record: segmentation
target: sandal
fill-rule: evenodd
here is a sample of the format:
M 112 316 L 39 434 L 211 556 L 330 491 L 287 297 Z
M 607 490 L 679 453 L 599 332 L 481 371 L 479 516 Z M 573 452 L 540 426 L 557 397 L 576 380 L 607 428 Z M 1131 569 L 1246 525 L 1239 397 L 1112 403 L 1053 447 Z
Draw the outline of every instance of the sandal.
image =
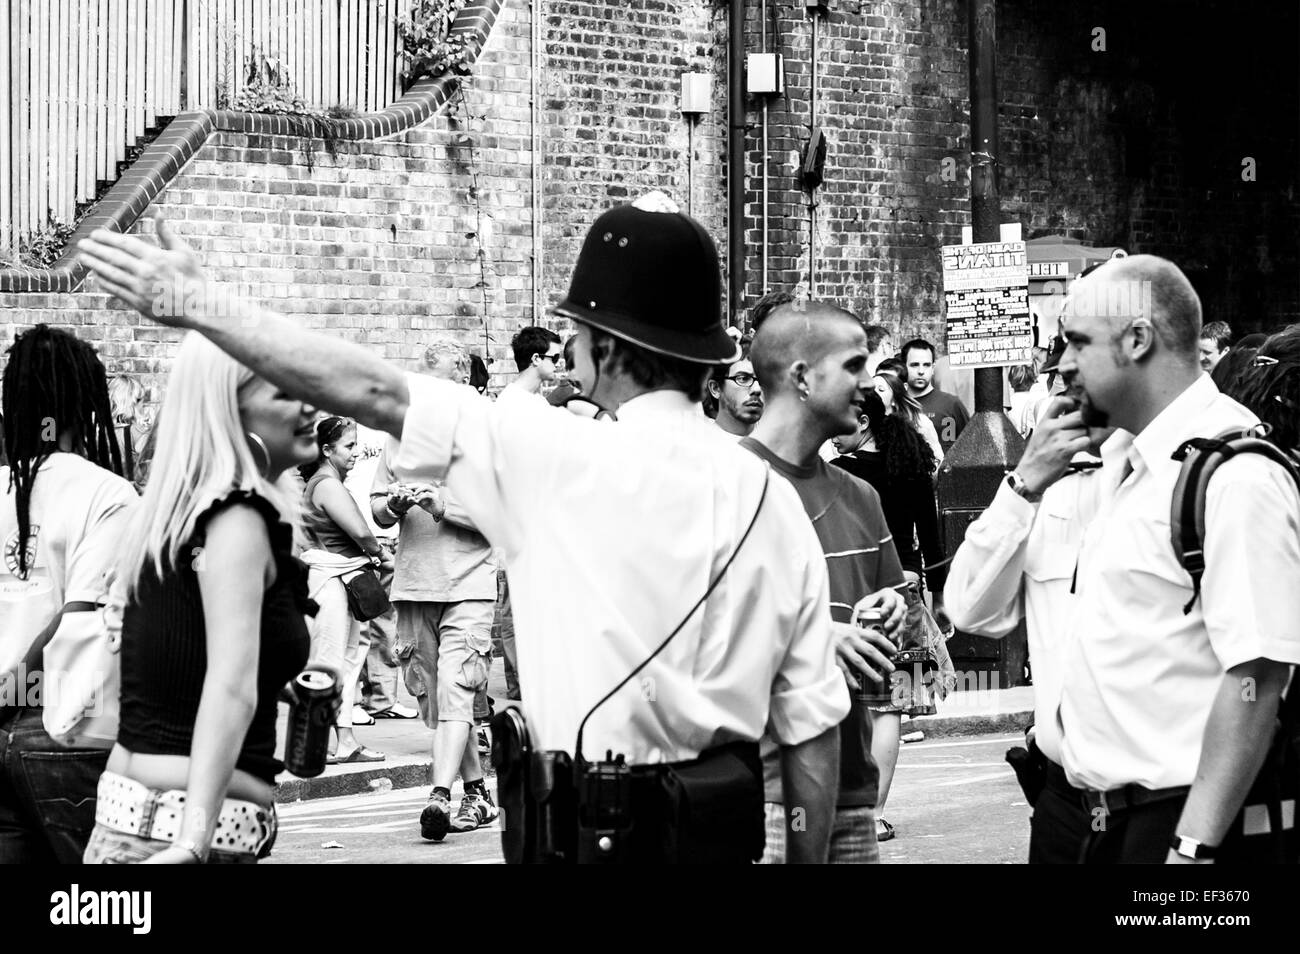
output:
M 877 841 L 882 842 L 894 839 L 896 835 L 896 829 L 887 821 L 883 817 L 876 819 L 876 827 Z
M 418 710 L 400 704 L 396 704 L 389 708 L 368 713 L 375 719 L 395 719 L 404 720 L 417 718 L 419 714 Z M 358 723 L 354 720 L 354 725 Z
M 363 745 L 359 745 L 345 756 L 336 754 L 327 758 L 327 764 L 339 764 L 383 761 L 387 758 L 385 754 L 369 748 Z

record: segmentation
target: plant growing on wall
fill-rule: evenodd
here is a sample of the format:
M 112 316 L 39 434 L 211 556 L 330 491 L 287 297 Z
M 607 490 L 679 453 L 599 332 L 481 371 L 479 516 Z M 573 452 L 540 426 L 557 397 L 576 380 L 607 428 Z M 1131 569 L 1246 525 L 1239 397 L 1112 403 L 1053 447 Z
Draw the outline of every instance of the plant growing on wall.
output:
M 494 270 L 489 259 L 485 237 L 492 215 L 483 208 L 481 178 L 482 174 L 478 144 L 473 123 L 482 123 L 487 117 L 485 112 L 476 113 L 472 111 L 467 93 L 469 82 L 467 78 L 459 84 L 456 97 L 448 102 L 446 116 L 453 129 L 452 146 L 460 152 L 456 160 L 464 166 L 470 180 L 466 196 L 473 212 L 473 225 L 464 236 L 474 243 L 479 275 L 474 287 L 480 291 L 483 313 L 485 355 L 490 353 L 491 337 L 488 330 L 489 308 L 489 272 Z
M 354 113 L 346 107 L 336 106 L 326 109 L 309 105 L 299 96 L 280 59 L 273 53 L 266 53 L 260 45 L 255 45 L 245 64 L 245 85 L 230 103 L 230 108 L 237 111 L 272 114 L 286 117 L 296 135 L 304 139 L 303 152 L 304 162 L 310 171 L 314 166 L 314 154 L 310 146 L 310 139 L 321 138 L 330 157 L 337 158 L 337 137 L 333 123 Z
M 402 73 L 407 85 L 424 76 L 435 76 L 447 71 L 467 76 L 471 59 L 470 40 L 472 33 L 451 34 L 450 29 L 457 16 L 466 5 L 467 0 L 415 0 L 409 15 L 398 19 L 398 30 L 402 46 L 401 53 L 407 64 Z
M 71 224 L 56 221 L 51 217 L 43 227 L 20 241 L 16 250 L 0 245 L 0 267 L 23 267 L 45 269 L 52 267 L 64 253 L 68 242 L 75 230 L 75 223 Z

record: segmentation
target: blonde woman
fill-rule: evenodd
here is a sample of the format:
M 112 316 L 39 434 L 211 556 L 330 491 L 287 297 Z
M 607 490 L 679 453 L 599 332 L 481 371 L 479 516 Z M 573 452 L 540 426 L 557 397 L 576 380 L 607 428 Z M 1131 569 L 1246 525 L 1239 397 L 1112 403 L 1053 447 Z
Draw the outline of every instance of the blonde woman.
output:
M 123 373 L 117 373 L 108 381 L 108 388 L 114 426 L 122 452 L 127 478 L 135 482 L 138 453 L 149 433 L 149 421 L 145 407 L 146 391 L 137 377 Z
M 274 779 L 283 766 L 276 758 L 276 692 L 308 662 L 309 636 L 303 614 L 314 610 L 306 597 L 305 572 L 292 553 L 296 501 L 275 487 L 285 469 L 315 457 L 314 411 L 256 376 L 196 334 L 183 341 L 170 377 L 150 481 L 124 541 L 118 584 L 124 600 L 121 639 L 121 697 L 119 737 L 99 786 L 95 828 L 84 858 L 89 863 L 251 863 L 268 852 L 275 835 Z

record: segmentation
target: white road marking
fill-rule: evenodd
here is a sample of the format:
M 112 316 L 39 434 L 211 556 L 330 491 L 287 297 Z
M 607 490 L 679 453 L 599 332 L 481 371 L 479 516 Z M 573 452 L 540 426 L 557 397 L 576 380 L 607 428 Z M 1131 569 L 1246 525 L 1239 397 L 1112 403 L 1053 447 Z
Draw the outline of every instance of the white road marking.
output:
M 1008 765 L 1007 771 L 1002 773 L 980 775 L 972 777 L 937 783 L 930 783 L 938 787 L 945 787 L 963 785 L 967 785 L 980 782 L 1009 777 L 1014 778 L 1014 774 Z
M 1023 736 L 1012 736 L 1003 738 L 984 739 L 956 742 L 929 742 L 909 743 L 905 745 L 905 749 L 927 750 L 934 749 L 994 744 L 998 743 L 1017 742 L 1023 743 Z

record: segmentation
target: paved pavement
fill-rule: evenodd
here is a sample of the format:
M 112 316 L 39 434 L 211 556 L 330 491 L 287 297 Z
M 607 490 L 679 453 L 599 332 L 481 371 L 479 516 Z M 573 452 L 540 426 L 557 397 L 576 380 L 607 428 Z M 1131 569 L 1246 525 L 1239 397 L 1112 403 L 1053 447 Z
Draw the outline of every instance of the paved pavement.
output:
M 987 735 L 976 737 L 907 744 L 902 751 L 887 816 L 897 829 L 899 837 L 881 846 L 884 863 L 1022 863 L 1028 855 L 1028 808 L 1010 767 L 1002 760 L 1006 749 L 1020 741 L 1019 735 Z M 280 807 L 281 830 L 270 863 L 348 864 L 357 863 L 501 863 L 498 826 L 463 834 L 450 834 L 440 845 L 421 840 L 417 820 L 427 794 L 426 787 L 347 797 L 318 799 Z M 453 792 L 453 803 L 459 801 L 459 790 Z
M 284 773 L 279 780 L 277 799 L 281 804 L 304 800 L 371 793 L 391 788 L 395 790 L 430 785 L 430 772 L 432 732 L 419 719 L 407 720 L 378 720 L 374 726 L 357 727 L 356 732 L 360 742 L 389 756 L 384 762 L 331 766 L 319 778 L 303 780 Z M 1001 733 L 1010 734 L 1021 732 L 1028 723 L 1033 707 L 1033 687 L 998 689 L 972 687 L 971 691 L 954 692 L 942 704 L 938 715 L 904 723 L 904 732 L 922 730 L 928 740 Z M 502 662 L 495 659 L 488 687 L 498 708 L 506 704 Z M 277 738 L 283 746 L 287 706 L 281 705 Z M 401 688 L 398 700 L 413 707 L 415 701 Z

